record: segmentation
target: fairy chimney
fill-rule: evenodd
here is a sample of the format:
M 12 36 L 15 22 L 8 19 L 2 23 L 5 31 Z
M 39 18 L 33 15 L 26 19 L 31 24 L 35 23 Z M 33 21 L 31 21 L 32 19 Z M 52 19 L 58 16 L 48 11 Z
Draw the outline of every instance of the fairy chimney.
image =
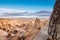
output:
M 56 4 L 55 2 L 53 13 L 51 15 L 49 23 L 49 27 L 48 32 L 49 36 L 48 40 L 60 40 L 60 0 L 56 0 Z

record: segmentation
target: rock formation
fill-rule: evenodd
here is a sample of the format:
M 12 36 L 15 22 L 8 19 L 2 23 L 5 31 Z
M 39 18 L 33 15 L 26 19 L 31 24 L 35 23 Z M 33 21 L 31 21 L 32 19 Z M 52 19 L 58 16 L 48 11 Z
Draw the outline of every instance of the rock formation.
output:
M 53 12 L 50 18 L 49 25 L 49 27 L 48 32 L 49 36 L 48 40 L 60 40 L 60 0 L 56 0 L 56 3 L 55 3 Z M 54 0 L 52 0 L 52 1 L 53 1 Z
M 24 19 L 23 20 L 19 19 L 15 20 L 17 19 L 0 19 L 0 30 L 2 30 L 2 32 L 0 32 L 1 36 L 0 37 L 2 36 L 7 40 L 33 40 L 33 37 L 42 29 L 40 28 L 46 25 L 48 21 L 46 19 L 45 21 L 41 20 L 38 18 L 37 18 L 33 20 L 28 19 L 30 20 Z M 2 35 L 3 32 L 4 35 Z M 5 32 L 5 33 L 4 34 L 4 32 Z M 1 40 L 2 40 L 2 39 L 1 38 Z

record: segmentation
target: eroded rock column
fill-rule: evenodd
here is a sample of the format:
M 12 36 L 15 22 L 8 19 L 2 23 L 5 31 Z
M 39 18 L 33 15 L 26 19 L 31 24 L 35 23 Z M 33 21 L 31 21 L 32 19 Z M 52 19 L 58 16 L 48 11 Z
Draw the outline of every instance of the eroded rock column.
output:
M 47 40 L 60 40 L 60 0 L 56 0 L 56 4 L 55 2 L 53 13 L 52 12 L 51 17 L 49 23 L 49 30 L 48 28 L 49 39 Z M 52 1 L 53 1 L 54 0 L 52 0 Z

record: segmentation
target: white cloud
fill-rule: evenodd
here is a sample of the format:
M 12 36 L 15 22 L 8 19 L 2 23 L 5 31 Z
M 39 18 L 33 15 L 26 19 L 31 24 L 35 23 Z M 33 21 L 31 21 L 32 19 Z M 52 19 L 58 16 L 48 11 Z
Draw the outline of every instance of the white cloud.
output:
M 5 14 L 5 13 L 11 13 L 11 15 L 16 12 L 26 12 L 27 11 L 17 10 L 18 9 L 0 8 L 0 17 L 5 17 L 6 16 L 7 17 Z M 45 20 L 46 18 L 50 18 L 48 16 L 41 16 L 41 17 L 40 16 L 36 16 L 36 14 L 32 15 L 31 13 L 22 14 L 26 16 L 16 16 L 16 15 L 13 15 L 13 16 L 8 16 L 8 19 L 9 17 L 15 17 L 15 18 L 17 17 L 20 18 L 21 17 L 24 18 L 25 17 L 25 18 L 35 18 L 35 17 L 38 17 L 38 18 L 44 18 Z M 10 15 L 10 14 L 9 15 Z M 19 14 L 18 14 L 19 15 Z M 5 15 L 5 16 L 4 15 Z M 30 16 L 29 16 L 30 15 Z
M 26 12 L 24 11 L 14 9 L 2 8 L 0 8 L 0 14 L 8 12 L 9 13 L 20 12 Z

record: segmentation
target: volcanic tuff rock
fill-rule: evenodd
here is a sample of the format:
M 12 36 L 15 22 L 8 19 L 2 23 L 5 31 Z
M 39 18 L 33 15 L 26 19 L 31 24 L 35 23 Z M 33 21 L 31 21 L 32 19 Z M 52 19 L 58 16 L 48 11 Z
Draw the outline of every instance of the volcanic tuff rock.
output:
M 3 37 L 7 40 L 15 40 L 19 39 L 17 40 L 21 39 L 22 40 L 22 39 L 27 40 L 30 38 L 30 40 L 32 40 L 34 36 L 34 34 L 35 36 L 37 32 L 40 31 L 41 27 L 45 26 L 48 22 L 47 20 L 45 21 L 46 20 L 41 20 L 37 18 L 35 19 L 37 20 L 24 19 L 6 19 L 2 18 L 1 20 L 0 18 L 0 30 L 2 30 L 1 34 L 1 37 L 3 35 Z M 5 32 L 4 35 L 2 33 Z M 2 39 L 1 38 L 1 40 L 2 40 Z M 3 40 L 4 40 L 4 39 L 3 38 Z
M 49 35 L 49 39 L 47 40 L 60 40 L 60 0 L 56 0 L 56 1 L 53 12 L 50 19 L 49 26 L 49 30 L 48 31 Z

